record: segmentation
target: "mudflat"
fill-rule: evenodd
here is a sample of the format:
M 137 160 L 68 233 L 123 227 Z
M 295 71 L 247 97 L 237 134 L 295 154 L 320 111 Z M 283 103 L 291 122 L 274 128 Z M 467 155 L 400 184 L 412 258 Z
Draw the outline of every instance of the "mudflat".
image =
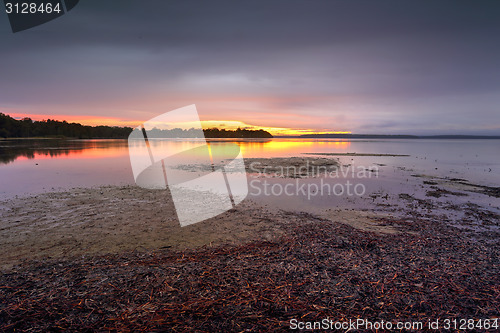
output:
M 234 209 L 206 221 L 181 228 L 177 220 L 173 203 L 167 190 L 147 190 L 134 186 L 107 186 L 98 188 L 76 189 L 64 192 L 45 193 L 40 195 L 11 199 L 0 202 L 0 212 L 2 219 L 0 226 L 0 242 L 2 249 L 0 264 L 4 269 L 27 260 L 40 260 L 46 258 L 68 258 L 102 254 L 118 253 L 136 250 L 142 251 L 171 248 L 177 250 L 192 249 L 204 246 L 213 246 L 225 244 L 242 244 L 257 240 L 272 240 L 281 237 L 287 227 L 299 213 L 286 212 L 248 200 L 244 201 Z M 378 225 L 377 219 L 380 215 L 351 210 L 320 212 L 317 216 L 326 220 L 342 222 L 358 228 L 383 233 L 402 232 L 398 228 Z
M 128 186 L 75 190 L 2 201 L 1 243 L 3 271 L 0 277 L 0 331 L 17 331 L 85 330 L 94 331 L 285 331 L 296 321 L 319 322 L 326 318 L 339 322 L 359 318 L 372 321 L 409 321 L 426 325 L 430 318 L 449 319 L 475 318 L 491 325 L 498 325 L 498 300 L 500 296 L 498 238 L 486 233 L 472 233 L 445 223 L 440 219 L 416 215 L 403 219 L 392 216 L 349 210 L 327 210 L 313 214 L 275 210 L 246 200 L 234 209 L 207 221 L 182 228 L 177 223 L 166 191 L 150 191 Z

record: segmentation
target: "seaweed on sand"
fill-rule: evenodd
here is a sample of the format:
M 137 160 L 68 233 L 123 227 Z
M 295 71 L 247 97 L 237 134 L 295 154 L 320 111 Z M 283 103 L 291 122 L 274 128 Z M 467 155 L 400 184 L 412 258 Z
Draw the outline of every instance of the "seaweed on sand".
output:
M 197 250 L 140 252 L 88 257 L 71 260 L 50 260 L 28 263 L 0 276 L 0 330 L 9 331 L 85 330 L 138 331 L 168 330 L 173 331 L 283 331 L 288 329 L 292 318 L 311 322 L 325 318 L 340 320 L 363 318 L 374 320 L 423 320 L 442 318 L 493 318 L 500 313 L 500 290 L 498 244 L 489 246 L 463 239 L 457 230 L 438 223 L 423 222 L 421 235 L 400 234 L 381 236 L 353 229 L 345 225 L 315 218 L 304 214 L 302 220 L 315 223 L 291 223 L 286 235 L 278 241 L 257 241 L 237 246 L 205 247 Z M 387 220 L 388 225 L 401 223 Z

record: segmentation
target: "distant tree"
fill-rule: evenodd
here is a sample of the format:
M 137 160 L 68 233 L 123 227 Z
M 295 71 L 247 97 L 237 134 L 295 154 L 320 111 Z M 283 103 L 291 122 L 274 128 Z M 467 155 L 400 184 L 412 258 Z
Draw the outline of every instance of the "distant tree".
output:
M 50 119 L 39 121 L 34 121 L 29 118 L 25 118 L 17 120 L 0 112 L 0 137 L 63 137 L 84 139 L 99 138 L 127 138 L 133 129 L 129 127 L 95 126 L 87 126 L 77 123 L 69 123 L 66 121 L 58 121 Z M 270 138 L 274 137 L 268 132 L 263 130 L 251 130 L 239 128 L 233 131 L 224 129 L 212 128 L 202 130 L 206 138 Z M 153 138 L 171 137 L 176 138 L 192 138 L 201 137 L 201 133 L 199 129 L 192 128 L 188 129 L 175 128 L 168 130 L 162 130 L 154 128 L 147 133 L 148 137 Z
M 222 129 L 220 130 L 216 128 L 210 128 L 208 129 L 204 129 L 204 133 L 206 138 L 270 138 L 274 137 L 268 132 L 263 130 L 251 130 L 243 129 L 239 128 L 234 131 Z
M 55 137 L 90 138 L 126 138 L 131 132 L 133 128 L 127 127 L 95 126 L 97 127 L 86 126 L 76 123 L 69 123 L 66 121 L 58 121 L 50 119 L 39 121 L 34 121 L 28 117 L 21 120 L 17 120 L 0 112 L 0 137 Z

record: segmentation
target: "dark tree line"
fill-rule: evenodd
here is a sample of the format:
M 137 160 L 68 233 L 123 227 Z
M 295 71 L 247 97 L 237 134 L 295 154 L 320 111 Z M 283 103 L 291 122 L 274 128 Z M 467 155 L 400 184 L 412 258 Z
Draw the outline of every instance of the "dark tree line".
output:
M 17 120 L 0 112 L 0 138 L 57 137 L 61 137 L 85 139 L 96 138 L 127 138 L 133 129 L 129 127 L 91 126 L 86 126 L 81 124 L 52 120 L 34 121 L 28 117 L 21 120 Z M 250 130 L 238 128 L 237 130 L 229 130 L 213 128 L 203 130 L 205 138 L 270 138 L 274 137 L 268 132 L 263 130 Z M 176 128 L 169 130 L 160 130 L 156 128 L 148 131 L 148 137 L 155 138 L 169 137 L 172 138 L 191 138 L 200 136 L 199 130 L 191 129 L 186 130 L 184 129 Z
M 250 130 L 238 128 L 237 130 L 229 130 L 214 128 L 210 128 L 208 129 L 203 129 L 204 137 L 207 138 L 270 138 L 274 137 L 268 132 L 263 130 Z M 172 129 L 160 129 L 154 128 L 146 131 L 147 137 L 152 139 L 155 138 L 195 138 L 202 137 L 200 129 L 191 128 L 187 129 L 176 128 Z
M 229 130 L 214 128 L 210 128 L 208 129 L 203 129 L 204 137 L 207 138 L 270 138 L 274 137 L 268 132 L 263 130 L 250 130 L 238 128 L 237 130 Z M 193 138 L 202 137 L 200 129 L 191 128 L 187 129 L 176 128 L 167 130 L 165 129 L 162 130 L 155 128 L 149 130 L 147 130 L 146 134 L 148 138 Z
M 133 128 L 127 127 L 95 126 L 87 126 L 76 123 L 69 123 L 65 121 L 58 121 L 49 119 L 41 121 L 34 121 L 28 117 L 21 120 L 17 120 L 0 112 L 0 137 L 6 138 L 35 137 L 64 137 L 85 139 L 96 138 L 126 138 L 131 132 Z
M 250 130 L 238 128 L 238 129 L 233 131 L 229 130 L 214 128 L 204 129 L 204 133 L 206 138 L 272 138 L 273 136 L 268 132 L 261 129 L 259 130 Z

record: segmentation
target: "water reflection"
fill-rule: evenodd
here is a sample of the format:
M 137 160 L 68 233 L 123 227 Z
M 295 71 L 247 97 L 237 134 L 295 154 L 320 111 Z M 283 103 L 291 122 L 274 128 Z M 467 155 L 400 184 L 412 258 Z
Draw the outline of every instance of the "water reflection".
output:
M 295 156 L 312 151 L 347 151 L 351 145 L 351 141 L 337 140 L 336 139 L 322 140 L 286 139 L 272 139 L 274 140 L 258 141 L 247 141 L 235 142 L 239 145 L 244 157 L 260 157 Z
M 106 155 L 109 155 L 109 149 L 127 149 L 127 144 L 126 140 L 75 140 L 53 139 L 20 139 L 16 140 L 0 140 L 0 164 L 8 164 L 20 159 L 31 159 L 56 158 L 67 157 L 77 155 L 82 155 L 85 150 L 107 149 Z
M 128 141 L 118 139 L 110 140 L 75 140 L 53 139 L 9 139 L 0 141 L 0 164 L 9 164 L 19 159 L 25 159 L 64 158 L 68 157 L 81 158 L 93 158 L 128 155 Z M 347 151 L 351 145 L 351 141 L 337 140 L 326 140 L 277 139 L 206 139 L 208 143 L 215 146 L 223 146 L 229 142 L 238 144 L 244 157 L 259 157 L 292 156 L 310 151 Z M 193 142 L 185 139 L 157 140 L 152 139 L 150 144 L 161 146 L 165 149 L 187 149 L 192 148 Z
M 498 149 L 498 140 L 381 140 L 295 139 L 273 138 L 275 139 L 208 139 L 211 148 L 224 152 L 227 143 L 237 143 L 244 158 L 260 158 L 301 156 L 305 153 L 355 153 L 368 154 L 364 156 L 332 156 L 345 165 L 350 164 L 369 166 L 375 164 L 384 165 L 383 170 L 403 168 L 409 170 L 414 174 L 423 174 L 439 177 L 463 178 L 475 183 L 490 186 L 499 186 L 500 164 Z M 0 140 L 0 198 L 76 187 L 85 187 L 121 184 L 135 184 L 129 156 L 129 148 L 143 154 L 145 159 L 149 160 L 148 152 L 128 144 L 127 140 L 70 140 L 54 139 L 12 140 Z M 152 139 L 150 144 L 169 151 L 187 151 L 195 146 L 195 141 L 183 139 L 159 140 Z M 391 155 L 410 155 L 406 157 L 392 157 Z M 387 156 L 378 156 L 369 154 L 387 154 Z

